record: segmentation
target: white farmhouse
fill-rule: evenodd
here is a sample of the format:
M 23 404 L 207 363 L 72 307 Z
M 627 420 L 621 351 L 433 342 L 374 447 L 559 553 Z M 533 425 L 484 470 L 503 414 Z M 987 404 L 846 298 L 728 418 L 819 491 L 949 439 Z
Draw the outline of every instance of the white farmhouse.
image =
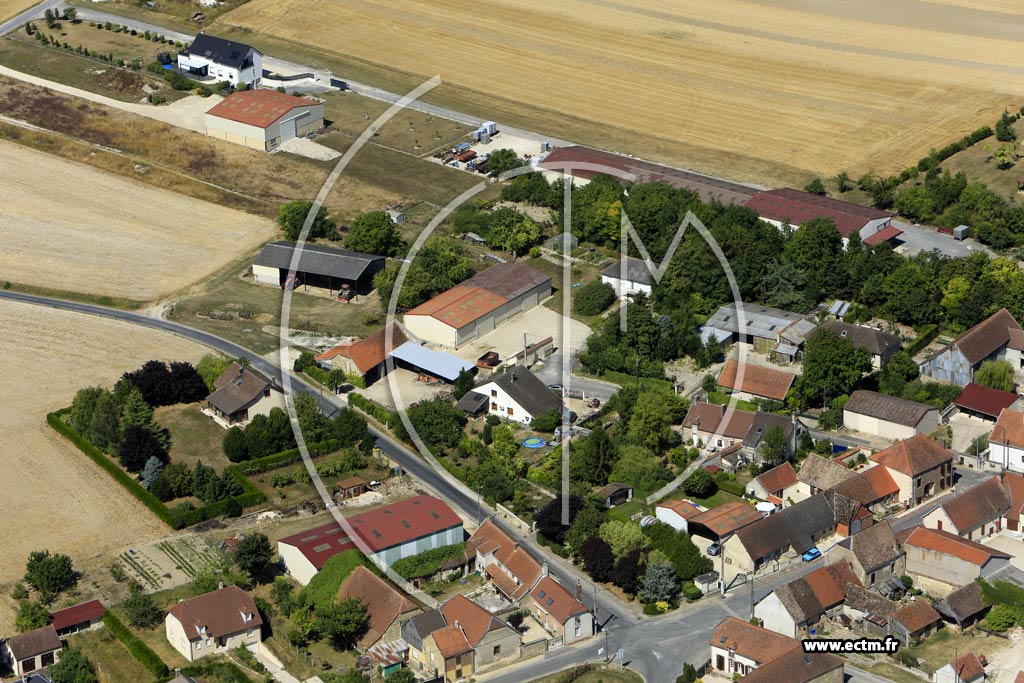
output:
M 1000 413 L 996 423 L 989 437 L 989 449 L 988 458 L 989 462 L 1001 466 L 1003 469 L 1018 473 L 1024 473 L 1024 413 L 1009 409 L 1003 409 Z
M 602 271 L 602 282 L 611 285 L 619 296 L 623 298 L 632 294 L 642 293 L 646 295 L 651 295 L 653 281 L 652 272 L 644 260 L 632 257 L 628 257 L 624 259 L 617 259 Z
M 476 392 L 486 397 L 488 402 L 488 413 L 513 421 L 528 424 L 535 418 L 554 410 L 561 412 L 563 403 L 543 382 L 527 369 L 516 366 L 487 383 L 476 388 Z
M 232 86 L 246 85 L 252 88 L 258 88 L 262 80 L 262 53 L 248 45 L 216 37 L 200 32 L 187 49 L 178 53 L 178 69 L 182 74 L 199 79 L 210 79 L 229 82 Z
M 243 646 L 253 652 L 258 651 L 262 638 L 262 619 L 252 597 L 236 586 L 228 586 L 207 594 L 177 603 L 170 608 L 165 618 L 165 631 L 168 642 L 190 662 L 212 654 L 223 653 Z

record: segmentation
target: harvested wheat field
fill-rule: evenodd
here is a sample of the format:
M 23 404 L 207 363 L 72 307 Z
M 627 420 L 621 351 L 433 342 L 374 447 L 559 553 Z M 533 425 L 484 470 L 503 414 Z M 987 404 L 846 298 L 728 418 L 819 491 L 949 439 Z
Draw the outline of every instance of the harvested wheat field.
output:
M 0 20 L 9 18 L 37 4 L 37 0 L 0 0 Z
M 182 196 L 5 141 L 0 141 L 0 228 L 5 243 L 0 260 L 0 278 L 7 281 L 53 289 L 130 299 L 149 300 L 174 292 L 220 269 L 275 234 L 276 226 L 267 219 Z
M 202 346 L 168 334 L 97 317 L 0 300 L 0 358 L 4 359 L 0 383 L 0 465 L 3 476 L 4 553 L 0 554 L 0 585 L 15 580 L 23 573 L 25 559 L 32 550 L 43 549 L 68 553 L 79 564 L 136 543 L 143 544 L 168 533 L 169 529 L 89 459 L 46 424 L 46 413 L 70 404 L 78 388 L 94 385 L 112 386 L 124 371 L 134 369 L 150 358 L 196 362 L 206 352 Z M 5 613 L 6 602 L 0 600 L 0 628 L 11 615 Z
M 981 125 L 992 123 L 1004 106 L 1019 102 L 1024 76 L 1019 40 L 1024 34 L 1024 15 L 978 9 L 1001 6 L 1000 0 L 946 0 L 946 5 L 914 0 L 866 0 L 856 3 L 823 3 L 818 0 L 678 0 L 669 4 L 656 0 L 458 0 L 252 0 L 218 21 L 305 43 L 421 77 L 439 74 L 448 85 L 522 103 L 551 124 L 553 111 L 626 132 L 608 137 L 603 146 L 639 153 L 658 148 L 666 160 L 741 179 L 765 180 L 750 176 L 764 163 L 805 173 L 893 171 Z M 543 133 L 575 140 L 572 121 L 563 130 L 546 128 Z

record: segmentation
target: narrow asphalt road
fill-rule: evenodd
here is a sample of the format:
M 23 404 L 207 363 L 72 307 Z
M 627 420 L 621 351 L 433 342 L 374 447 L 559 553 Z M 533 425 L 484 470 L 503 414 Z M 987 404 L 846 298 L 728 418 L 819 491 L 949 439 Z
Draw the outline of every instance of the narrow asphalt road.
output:
M 0 24 L 0 35 L 4 34 L 14 29 L 31 20 L 44 16 L 46 10 L 55 8 L 62 5 L 61 0 L 46 0 L 16 15 Z

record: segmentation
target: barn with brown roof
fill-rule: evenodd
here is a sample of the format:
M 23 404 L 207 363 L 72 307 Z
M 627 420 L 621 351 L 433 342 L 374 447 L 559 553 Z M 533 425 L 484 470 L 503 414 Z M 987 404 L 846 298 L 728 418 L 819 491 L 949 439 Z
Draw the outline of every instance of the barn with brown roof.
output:
M 796 472 L 788 461 L 761 474 L 751 481 L 747 488 L 747 493 L 763 500 L 773 497 L 783 501 L 787 498 L 791 498 L 795 495 L 798 488 L 799 482 Z
M 794 374 L 750 363 L 744 363 L 741 378 L 740 365 L 736 359 L 730 358 L 726 363 L 718 379 L 718 386 L 731 390 L 733 394 L 742 399 L 764 398 L 783 402 L 796 377 Z
M 1010 563 L 1011 555 L 995 548 L 962 538 L 950 532 L 918 526 L 900 533 L 907 573 L 916 579 L 921 578 L 929 582 L 929 593 L 941 594 L 963 586 L 979 578 L 986 578 L 1005 568 Z
M 991 388 L 973 382 L 965 386 L 963 390 L 952 402 L 960 412 L 992 422 L 996 421 L 1003 410 L 1012 408 L 1020 398 L 1016 393 Z
M 993 475 L 981 483 L 945 501 L 922 519 L 925 527 L 948 531 L 970 540 L 981 539 L 996 533 L 1001 527 L 1001 521 L 1010 509 L 1010 497 L 999 477 Z
M 844 239 L 848 239 L 853 233 L 857 233 L 862 241 L 867 241 L 875 234 L 890 226 L 892 214 L 881 210 L 789 188 L 761 191 L 746 202 L 746 206 L 757 212 L 761 219 L 777 226 L 787 225 L 797 227 L 809 221 L 820 218 L 831 219 Z M 900 231 L 887 233 L 896 236 Z
M 868 390 L 857 390 L 852 393 L 844 407 L 843 422 L 847 429 L 874 435 L 893 440 L 906 439 L 917 434 L 928 434 L 939 425 L 939 411 L 932 406 Z
M 1024 412 L 1004 408 L 1000 413 L 989 437 L 989 449 L 988 460 L 1006 470 L 1018 473 L 1024 473 Z
M 904 573 L 904 562 L 897 538 L 887 520 L 867 527 L 858 533 L 853 534 L 841 541 L 828 552 L 827 559 L 830 564 L 836 563 L 846 565 L 854 573 L 865 588 L 880 586 L 894 577 L 898 577 Z
M 860 581 L 846 564 L 840 563 L 819 568 L 803 576 L 781 585 L 756 604 L 754 613 L 764 627 L 772 631 L 796 638 L 805 636 L 825 615 L 842 608 L 849 585 L 860 585 Z
M 403 321 L 411 333 L 423 340 L 449 348 L 455 348 L 492 331 L 495 327 L 516 314 L 533 308 L 551 294 L 551 277 L 522 263 L 503 263 L 489 268 L 407 312 Z
M 357 566 L 342 583 L 337 594 L 338 599 L 358 599 L 365 605 L 368 619 L 368 630 L 358 642 L 359 650 L 364 651 L 379 643 L 385 643 L 397 640 L 401 637 L 400 630 L 400 623 L 420 611 L 416 605 L 391 584 L 363 566 Z
M 52 624 L 41 628 L 14 636 L 0 644 L 0 660 L 8 665 L 16 676 L 21 676 L 38 670 L 53 664 L 59 660 L 59 653 L 63 646 Z
M 941 617 L 926 599 L 919 597 L 913 602 L 900 608 L 893 613 L 890 619 L 890 628 L 893 636 L 900 640 L 906 646 L 917 643 L 941 625 Z
M 976 582 L 971 582 L 955 590 L 944 598 L 936 602 L 934 607 L 946 621 L 960 629 L 964 628 L 976 622 L 983 617 L 989 607 L 985 602 L 980 585 Z
M 857 476 L 857 474 L 844 465 L 834 460 L 823 457 L 817 454 L 811 453 L 804 460 L 797 473 L 801 494 L 805 496 L 809 496 L 835 488 L 844 482 Z
M 204 116 L 207 136 L 265 151 L 277 149 L 286 141 L 317 131 L 324 126 L 323 102 L 265 89 L 254 89 L 235 92 L 207 111 Z
M 975 372 L 984 361 L 1003 357 L 1010 341 L 1011 332 L 1022 328 L 1007 309 L 1003 308 L 965 332 L 948 345 L 931 356 L 920 365 L 921 375 L 961 386 L 965 386 L 973 381 Z
M 728 501 L 699 514 L 688 520 L 688 528 L 690 533 L 718 542 L 723 540 L 742 528 L 763 519 L 763 515 L 745 501 Z

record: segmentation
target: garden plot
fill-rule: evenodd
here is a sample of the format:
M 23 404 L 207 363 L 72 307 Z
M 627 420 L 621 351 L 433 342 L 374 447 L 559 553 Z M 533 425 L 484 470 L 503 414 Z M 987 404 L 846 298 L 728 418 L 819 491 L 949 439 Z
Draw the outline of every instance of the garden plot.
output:
M 163 540 L 138 548 L 130 548 L 121 553 L 119 558 L 127 573 L 149 591 L 163 590 L 191 582 L 201 571 L 208 569 L 215 570 L 224 568 L 226 561 L 225 555 L 196 534 Z

